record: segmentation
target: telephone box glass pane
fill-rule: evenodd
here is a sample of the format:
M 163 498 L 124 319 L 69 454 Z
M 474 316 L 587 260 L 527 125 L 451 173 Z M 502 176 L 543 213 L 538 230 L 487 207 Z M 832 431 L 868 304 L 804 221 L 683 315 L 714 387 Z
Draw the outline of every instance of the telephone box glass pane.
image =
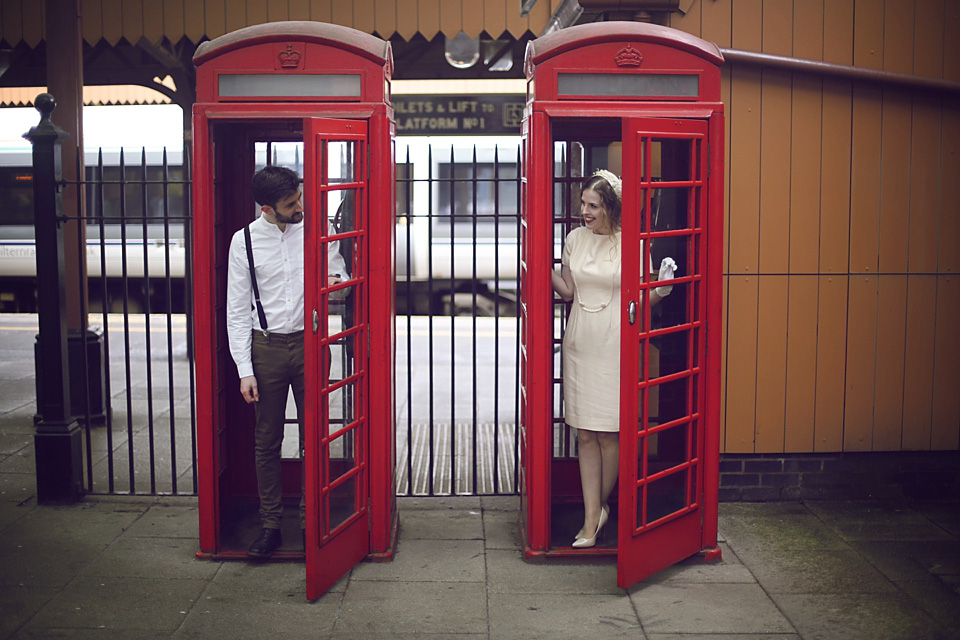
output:
M 329 524 L 329 531 L 334 531 L 337 527 L 345 522 L 356 513 L 356 498 L 357 476 L 355 475 L 345 480 L 342 484 L 331 489 L 330 493 L 328 494 L 330 519 Z
M 218 79 L 219 93 L 220 97 L 352 97 L 359 98 L 361 94 L 361 76 L 356 74 L 221 74 Z
M 356 141 L 339 140 L 327 142 L 327 180 L 331 184 L 356 182 L 356 151 L 357 145 Z
M 334 232 L 340 234 L 355 231 L 357 227 L 356 212 L 356 204 L 357 190 L 352 189 L 348 190 L 334 190 L 327 192 L 326 199 L 327 197 L 328 210 L 332 216 L 332 223 L 334 228 Z M 341 240 L 341 248 L 345 242 Z
M 649 97 L 697 97 L 699 93 L 699 76 L 690 74 L 608 74 L 586 73 L 559 73 L 558 78 L 558 94 L 562 96 L 602 96 L 622 98 Z

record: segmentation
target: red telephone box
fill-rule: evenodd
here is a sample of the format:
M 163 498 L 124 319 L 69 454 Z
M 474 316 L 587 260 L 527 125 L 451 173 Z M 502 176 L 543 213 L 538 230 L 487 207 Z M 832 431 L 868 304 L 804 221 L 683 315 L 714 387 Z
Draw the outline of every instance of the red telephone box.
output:
M 193 120 L 195 343 L 197 394 L 197 440 L 200 556 L 223 558 L 242 557 L 260 528 L 253 444 L 254 411 L 241 399 L 236 368 L 228 351 L 225 318 L 227 252 L 233 233 L 259 215 L 248 184 L 256 169 L 266 164 L 284 164 L 302 176 L 304 209 L 305 393 L 303 451 L 299 448 L 298 426 L 290 404 L 282 464 L 285 517 L 282 522 L 284 544 L 272 557 L 306 560 L 307 597 L 314 600 L 364 557 L 391 557 L 397 524 L 394 489 L 394 148 L 394 120 L 389 96 L 393 56 L 388 42 L 352 29 L 313 22 L 283 22 L 245 28 L 200 45 L 194 59 L 197 69 L 197 96 Z M 328 244 L 336 242 L 349 276 L 340 284 L 327 286 Z M 302 472 L 306 505 L 305 550 L 301 545 L 298 515 Z
M 525 58 L 528 92 L 524 123 L 521 252 L 521 432 L 522 478 L 521 525 L 526 557 L 617 555 L 619 587 L 625 587 L 696 553 L 718 556 L 717 531 L 722 240 L 723 110 L 720 95 L 721 54 L 715 45 L 675 30 L 643 23 L 604 22 L 568 28 L 529 43 Z M 571 545 L 583 515 L 575 433 L 563 419 L 561 342 L 568 308 L 552 291 L 549 268 L 558 268 L 565 235 L 578 224 L 580 186 L 601 167 L 622 176 L 622 246 L 620 318 L 620 468 L 608 531 L 617 531 L 592 548 L 576 549 Z M 666 255 L 678 264 L 673 291 L 653 310 L 646 292 L 657 286 L 655 269 Z

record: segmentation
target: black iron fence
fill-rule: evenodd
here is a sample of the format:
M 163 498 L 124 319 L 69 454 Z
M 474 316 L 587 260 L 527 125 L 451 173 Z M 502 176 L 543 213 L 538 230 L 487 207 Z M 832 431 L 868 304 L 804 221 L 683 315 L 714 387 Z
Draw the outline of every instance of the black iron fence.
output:
M 467 147 L 429 145 L 409 146 L 397 166 L 397 370 L 397 494 L 402 495 L 452 495 L 510 494 L 518 492 L 518 457 L 517 453 L 519 322 L 516 312 L 519 222 L 519 148 L 478 144 Z M 91 328 L 72 351 L 74 410 L 82 425 L 84 492 L 98 494 L 196 494 L 196 434 L 191 340 L 190 207 L 190 171 L 179 153 L 100 153 L 88 159 L 81 181 L 61 183 L 63 196 L 83 205 L 84 217 L 61 218 L 78 256 L 66 269 L 87 274 L 83 311 Z

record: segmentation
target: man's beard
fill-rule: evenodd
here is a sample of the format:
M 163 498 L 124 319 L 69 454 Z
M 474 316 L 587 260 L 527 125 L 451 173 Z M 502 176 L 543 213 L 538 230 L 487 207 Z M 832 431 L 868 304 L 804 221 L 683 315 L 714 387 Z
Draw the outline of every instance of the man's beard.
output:
M 295 224 L 299 223 L 303 221 L 304 216 L 302 212 L 298 212 L 290 216 L 285 216 L 275 211 L 274 215 L 275 219 L 278 223 L 287 224 Z

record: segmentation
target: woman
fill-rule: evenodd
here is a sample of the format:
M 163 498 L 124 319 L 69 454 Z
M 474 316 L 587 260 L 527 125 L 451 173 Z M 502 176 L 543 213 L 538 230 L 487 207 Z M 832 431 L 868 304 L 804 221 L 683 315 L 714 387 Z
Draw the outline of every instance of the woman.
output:
M 581 193 L 581 214 L 584 224 L 567 235 L 562 257 L 561 273 L 552 270 L 553 289 L 566 301 L 573 301 L 563 340 L 565 423 L 577 429 L 581 483 L 585 512 L 583 525 L 571 546 L 578 548 L 592 547 L 609 516 L 607 501 L 617 481 L 619 466 L 620 322 L 621 304 L 621 180 L 609 171 L 599 169 L 585 184 Z M 676 264 L 669 258 L 663 258 L 659 280 L 672 279 Z M 661 286 L 650 291 L 651 308 L 670 292 L 671 286 Z

